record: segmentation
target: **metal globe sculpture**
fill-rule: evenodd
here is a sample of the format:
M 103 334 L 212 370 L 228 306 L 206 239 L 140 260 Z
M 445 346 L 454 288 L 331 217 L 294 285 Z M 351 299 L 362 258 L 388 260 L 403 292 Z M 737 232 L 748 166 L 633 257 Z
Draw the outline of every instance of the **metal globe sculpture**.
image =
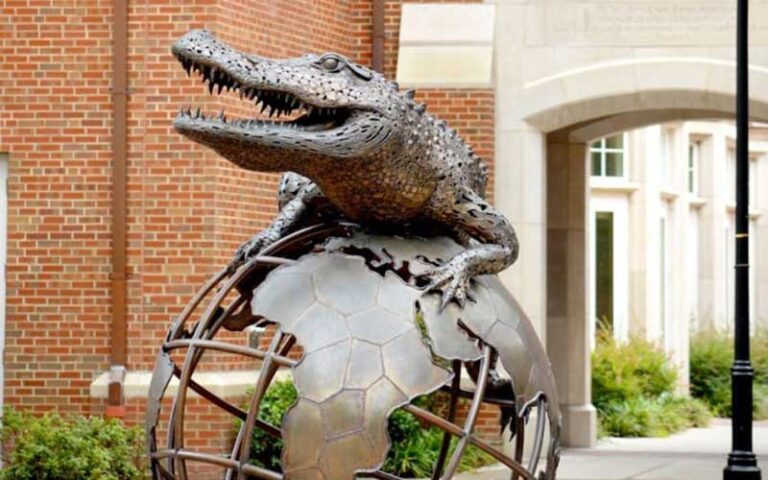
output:
M 390 446 L 387 430 L 388 415 L 402 407 L 426 424 L 442 429 L 445 441 L 432 478 L 452 479 L 467 447 L 472 444 L 511 470 L 511 479 L 554 480 L 559 456 L 559 412 L 551 366 L 528 318 L 495 276 L 477 276 L 471 283 L 470 298 L 463 308 L 453 303 L 442 309 L 440 296 L 426 291 L 419 283 L 420 274 L 465 249 L 447 237 L 430 238 L 383 236 L 368 233 L 351 224 L 336 223 L 306 228 L 275 242 L 238 269 L 224 269 L 212 278 L 198 293 L 171 326 L 158 355 L 150 390 L 146 421 L 153 479 L 188 479 L 190 463 L 219 467 L 223 479 L 349 480 L 366 477 L 391 480 L 399 477 L 380 471 Z M 192 379 L 202 359 L 212 352 L 224 352 L 262 361 L 247 409 L 231 403 Z M 193 392 L 242 422 L 232 448 L 217 455 L 195 450 L 185 440 L 185 408 Z M 270 425 L 258 418 L 261 401 L 279 369 L 289 369 L 299 395 L 280 425 Z M 509 455 L 476 435 L 474 429 L 482 404 L 498 405 L 514 448 Z M 282 473 L 249 464 L 250 441 L 255 428 L 283 441 Z M 242 331 L 250 325 L 276 325 L 276 333 L 267 349 L 237 345 L 218 339 L 224 331 Z M 413 405 L 413 399 L 439 390 L 448 392 L 450 399 L 445 418 Z M 174 376 L 179 382 L 170 410 L 165 445 L 159 444 L 159 420 L 167 387 Z M 456 423 L 457 405 L 460 397 L 472 400 L 465 421 Z M 304 353 L 299 359 L 289 353 L 300 345 Z M 452 438 L 458 439 L 449 457 L 449 446 Z

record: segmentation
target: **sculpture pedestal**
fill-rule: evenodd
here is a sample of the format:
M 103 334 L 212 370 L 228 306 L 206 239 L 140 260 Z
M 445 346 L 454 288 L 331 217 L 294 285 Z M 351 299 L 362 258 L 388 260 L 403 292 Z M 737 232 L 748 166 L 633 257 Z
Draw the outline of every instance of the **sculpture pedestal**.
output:
M 381 470 L 388 451 L 387 418 L 398 407 L 445 432 L 444 447 L 435 467 L 446 480 L 453 476 L 468 445 L 474 445 L 525 478 L 554 479 L 559 455 L 560 416 L 553 374 L 543 348 L 529 320 L 495 275 L 475 277 L 470 288 L 474 299 L 462 308 L 452 304 L 440 310 L 440 295 L 423 291 L 416 283 L 420 275 L 464 248 L 447 238 L 409 238 L 367 235 L 348 225 L 310 227 L 276 242 L 235 272 L 223 271 L 206 284 L 171 328 L 159 353 L 149 395 L 147 425 L 154 478 L 186 478 L 187 463 L 198 462 L 221 466 L 224 479 L 233 480 L 241 473 L 258 478 L 352 480 L 362 473 L 375 478 L 393 479 Z M 243 411 L 192 380 L 196 367 L 209 352 L 225 352 L 259 360 L 260 367 L 248 408 Z M 243 421 L 230 451 L 213 454 L 188 448 L 184 438 L 185 406 L 192 391 Z M 472 433 L 483 403 L 499 407 L 508 429 L 524 433 L 528 417 L 536 419 L 529 434 L 516 434 L 513 454 L 509 456 Z M 261 400 L 280 369 L 290 370 L 299 397 L 278 426 L 266 424 L 258 416 Z M 283 441 L 281 473 L 250 465 L 251 439 L 256 429 Z M 249 345 L 245 333 L 242 345 L 216 338 L 219 333 L 270 324 L 278 327 L 268 348 L 262 350 Z M 174 375 L 180 379 L 168 425 L 167 449 L 157 444 L 162 396 Z M 445 418 L 411 404 L 412 400 L 440 389 L 450 394 L 450 404 Z M 465 421 L 456 423 L 457 405 L 460 397 L 472 400 Z M 459 380 L 464 369 L 475 387 L 463 389 Z M 300 360 L 289 354 L 297 345 L 303 349 Z M 448 446 L 452 437 L 459 439 L 450 457 Z M 199 311 L 205 297 L 210 298 L 201 315 Z

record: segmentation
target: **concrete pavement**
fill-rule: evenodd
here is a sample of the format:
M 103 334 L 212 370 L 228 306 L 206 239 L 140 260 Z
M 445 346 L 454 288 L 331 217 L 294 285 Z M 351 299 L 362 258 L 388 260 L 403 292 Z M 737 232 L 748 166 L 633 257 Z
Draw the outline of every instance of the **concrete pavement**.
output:
M 730 421 L 717 419 L 707 428 L 692 429 L 666 438 L 637 439 L 619 438 L 603 439 L 595 449 L 564 449 L 557 478 L 564 480 L 722 480 L 722 472 L 730 446 Z M 754 444 L 759 463 L 764 472 L 768 471 L 768 422 L 757 422 L 754 429 Z M 499 466 L 491 466 L 470 474 L 463 474 L 457 478 L 463 480 L 509 480 L 509 471 Z

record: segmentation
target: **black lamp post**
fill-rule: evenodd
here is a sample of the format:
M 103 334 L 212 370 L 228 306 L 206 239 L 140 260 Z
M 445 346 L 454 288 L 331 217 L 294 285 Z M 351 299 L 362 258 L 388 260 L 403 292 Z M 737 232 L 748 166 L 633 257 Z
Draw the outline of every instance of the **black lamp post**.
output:
M 736 144 L 736 182 L 735 297 L 735 355 L 731 372 L 732 380 L 732 447 L 723 476 L 724 480 L 758 480 L 762 477 L 752 445 L 752 419 L 753 383 L 754 371 L 750 363 L 749 286 L 749 172 L 748 143 L 749 129 L 748 54 L 748 0 L 738 0 L 737 21 L 737 67 L 736 122 L 737 135 Z

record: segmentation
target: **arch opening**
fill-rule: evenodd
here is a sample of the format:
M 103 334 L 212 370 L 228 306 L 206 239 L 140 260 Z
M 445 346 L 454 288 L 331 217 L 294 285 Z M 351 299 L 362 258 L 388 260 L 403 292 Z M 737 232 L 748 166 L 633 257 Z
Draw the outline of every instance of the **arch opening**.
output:
M 638 85 L 639 75 L 653 76 L 655 65 L 648 63 L 629 69 L 628 64 L 606 66 L 601 73 L 613 79 L 607 92 L 597 93 L 598 86 L 577 86 L 591 81 L 599 69 L 570 73 L 531 85 L 524 94 L 529 100 L 522 103 L 529 107 L 523 119 L 543 135 L 544 147 L 546 206 L 546 318 L 547 346 L 556 376 L 563 406 L 563 444 L 574 446 L 592 446 L 596 440 L 596 413 L 591 404 L 591 372 L 590 357 L 594 331 L 590 309 L 590 286 L 594 272 L 591 232 L 594 213 L 589 205 L 590 183 L 589 144 L 595 139 L 656 124 L 696 120 L 723 120 L 733 118 L 735 110 L 735 96 L 730 90 L 735 84 L 733 66 L 724 62 L 706 65 L 708 80 L 699 86 L 681 85 L 692 80 L 677 78 L 667 84 L 657 78 L 655 85 Z M 751 74 L 754 87 L 750 107 L 751 118 L 759 123 L 768 121 L 768 69 L 753 68 Z M 671 215 L 687 215 L 688 204 L 671 195 L 666 201 Z M 530 100 L 535 96 L 560 91 L 548 99 Z M 712 78 L 726 79 L 721 85 L 713 85 Z M 625 195 L 633 195 L 632 187 L 624 191 Z M 687 349 L 679 355 L 687 356 Z M 664 220 L 656 219 L 662 226 Z

